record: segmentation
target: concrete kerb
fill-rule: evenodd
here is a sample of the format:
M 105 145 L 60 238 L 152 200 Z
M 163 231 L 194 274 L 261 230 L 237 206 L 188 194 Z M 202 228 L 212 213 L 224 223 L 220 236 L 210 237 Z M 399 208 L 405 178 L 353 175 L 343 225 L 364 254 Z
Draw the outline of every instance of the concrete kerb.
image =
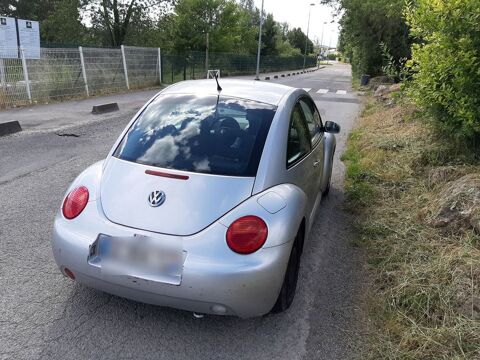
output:
M 119 108 L 118 103 L 106 103 L 108 104 L 94 105 L 92 109 L 92 114 L 102 114 L 117 111 L 119 111 Z
M 325 67 L 326 66 L 320 66 L 322 67 L 312 69 L 308 69 L 304 70 L 298 72 L 286 73 L 270 76 L 266 76 L 265 79 L 266 80 L 270 80 L 273 76 L 273 79 L 283 78 L 291 76 L 295 76 L 301 74 L 305 74 L 314 72 Z
M 0 137 L 16 133 L 22 131 L 22 129 L 18 121 L 8 121 L 10 122 L 0 123 Z

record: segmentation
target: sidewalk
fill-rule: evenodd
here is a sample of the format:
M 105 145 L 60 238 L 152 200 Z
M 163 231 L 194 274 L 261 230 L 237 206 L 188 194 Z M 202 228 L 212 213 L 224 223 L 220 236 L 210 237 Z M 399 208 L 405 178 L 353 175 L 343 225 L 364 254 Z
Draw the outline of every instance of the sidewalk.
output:
M 159 87 L 153 89 L 116 93 L 104 96 L 96 96 L 83 99 L 47 104 L 42 104 L 12 109 L 0 110 L 0 123 L 12 121 L 18 121 L 24 131 L 36 132 L 39 131 L 50 131 L 102 120 L 114 117 L 125 116 L 130 117 L 144 105 L 146 101 L 152 97 L 164 87 Z M 93 115 L 91 112 L 93 106 L 113 102 L 118 103 L 120 111 L 99 115 Z M 300 69 L 296 70 L 260 74 L 260 80 L 264 80 L 268 76 L 272 82 L 276 74 L 280 79 L 282 74 L 295 73 L 303 71 Z M 256 75 L 246 75 L 248 76 L 228 77 L 238 79 L 254 79 Z M 318 68 L 309 68 L 308 71 L 312 71 Z

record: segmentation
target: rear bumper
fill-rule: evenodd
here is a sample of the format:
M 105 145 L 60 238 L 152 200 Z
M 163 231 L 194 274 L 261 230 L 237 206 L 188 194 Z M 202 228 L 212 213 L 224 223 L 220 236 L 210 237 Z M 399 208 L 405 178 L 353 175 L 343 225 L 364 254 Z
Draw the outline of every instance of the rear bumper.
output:
M 91 287 L 119 296 L 142 302 L 203 313 L 223 315 L 234 315 L 244 318 L 263 315 L 272 308 L 280 291 L 292 244 L 291 240 L 280 245 L 262 249 L 250 255 L 240 255 L 231 251 L 226 244 L 225 239 L 226 227 L 217 222 L 200 233 L 186 237 L 169 236 L 172 241 L 182 241 L 186 256 L 180 286 L 126 276 L 107 276 L 103 274 L 100 267 L 88 263 L 89 247 L 96 239 L 99 233 L 117 236 L 132 236 L 136 234 L 151 236 L 165 236 L 137 230 L 114 224 L 98 215 L 96 202 L 91 202 L 80 216 L 72 221 L 65 220 L 61 214 L 56 216 L 52 240 L 53 254 L 60 269 L 68 268 L 73 272 L 77 281 Z

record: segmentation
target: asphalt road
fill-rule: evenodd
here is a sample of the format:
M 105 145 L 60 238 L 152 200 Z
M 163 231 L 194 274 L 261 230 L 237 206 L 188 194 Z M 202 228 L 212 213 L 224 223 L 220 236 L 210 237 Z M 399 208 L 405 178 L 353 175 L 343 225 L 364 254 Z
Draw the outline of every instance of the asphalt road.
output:
M 43 127 L 41 131 L 28 131 L 0 139 L 0 359 L 84 359 L 95 358 L 118 359 L 130 358 L 163 359 L 341 359 L 358 358 L 365 327 L 365 317 L 361 307 L 364 281 L 362 253 L 352 245 L 351 217 L 342 210 L 344 168 L 338 158 L 344 149 L 346 138 L 360 109 L 360 104 L 350 86 L 350 68 L 344 65 L 333 65 L 313 73 L 282 78 L 274 81 L 309 89 L 325 119 L 337 121 L 343 128 L 338 141 L 331 192 L 323 204 L 313 229 L 312 239 L 303 255 L 298 291 L 293 305 L 286 313 L 245 320 L 230 317 L 208 316 L 197 320 L 188 312 L 142 304 L 113 296 L 87 288 L 63 277 L 56 267 L 51 253 L 50 237 L 54 215 L 70 182 L 85 168 L 105 156 L 113 142 L 142 101 L 122 112 L 94 122 L 84 121 L 79 125 L 58 129 Z M 0 120 L 5 120 L 5 114 L 0 113 Z M 31 114 L 35 117 L 35 108 L 31 108 Z

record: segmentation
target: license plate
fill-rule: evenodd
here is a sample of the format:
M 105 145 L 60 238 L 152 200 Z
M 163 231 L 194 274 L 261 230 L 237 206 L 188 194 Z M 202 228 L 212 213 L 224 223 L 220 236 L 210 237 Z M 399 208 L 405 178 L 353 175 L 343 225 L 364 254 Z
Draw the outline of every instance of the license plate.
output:
M 123 275 L 136 277 L 144 279 L 175 284 L 180 284 L 185 256 L 182 247 L 181 241 L 174 241 L 170 238 L 156 238 L 139 235 L 131 237 L 117 237 L 100 235 L 95 243 L 91 248 L 91 254 L 97 259 L 96 262 L 101 264 L 101 271 L 103 275 L 110 276 Z

